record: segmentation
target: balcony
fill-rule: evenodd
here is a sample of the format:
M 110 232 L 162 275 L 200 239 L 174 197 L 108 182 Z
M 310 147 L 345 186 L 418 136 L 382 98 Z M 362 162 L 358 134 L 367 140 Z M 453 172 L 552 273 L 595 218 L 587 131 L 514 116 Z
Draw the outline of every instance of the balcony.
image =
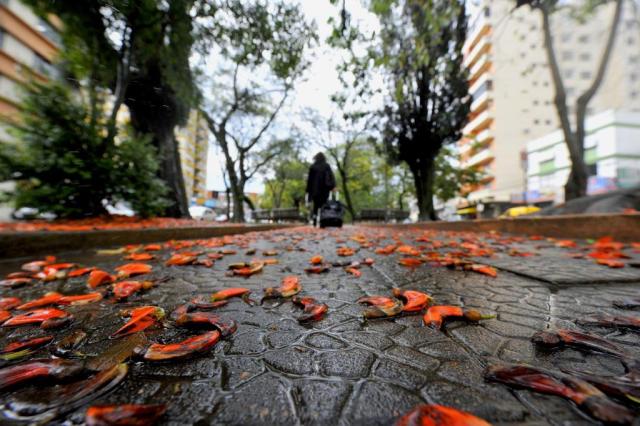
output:
M 492 56 L 489 52 L 482 55 L 469 70 L 469 81 L 474 82 L 483 76 L 488 71 L 492 64 Z
M 489 52 L 491 48 L 491 42 L 488 36 L 484 36 L 480 40 L 466 56 L 464 60 L 465 66 L 470 69 L 479 61 L 482 55 Z
M 493 98 L 491 91 L 486 91 L 476 98 L 474 96 L 471 106 L 471 112 L 477 112 L 486 109 Z
M 467 166 L 480 166 L 485 165 L 494 159 L 494 156 L 490 149 L 484 149 L 472 156 L 465 164 Z
M 480 134 L 481 131 L 487 129 L 493 120 L 493 118 L 488 109 L 483 111 L 472 119 L 463 129 L 463 134 L 468 135 L 473 135 Z
M 480 37 L 486 34 L 491 30 L 491 26 L 489 22 L 483 13 L 479 13 L 469 27 L 469 29 L 466 40 L 463 47 L 463 51 L 466 52 L 470 49 L 474 47 Z

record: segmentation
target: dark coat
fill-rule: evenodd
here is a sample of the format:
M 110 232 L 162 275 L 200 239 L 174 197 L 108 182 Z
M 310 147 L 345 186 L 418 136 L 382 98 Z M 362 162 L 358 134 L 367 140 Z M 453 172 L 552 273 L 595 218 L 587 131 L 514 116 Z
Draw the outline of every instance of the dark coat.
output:
M 309 170 L 306 189 L 306 193 L 308 193 L 311 199 L 314 199 L 326 197 L 329 193 L 336 185 L 335 178 L 330 166 L 326 161 L 317 161 L 312 164 Z

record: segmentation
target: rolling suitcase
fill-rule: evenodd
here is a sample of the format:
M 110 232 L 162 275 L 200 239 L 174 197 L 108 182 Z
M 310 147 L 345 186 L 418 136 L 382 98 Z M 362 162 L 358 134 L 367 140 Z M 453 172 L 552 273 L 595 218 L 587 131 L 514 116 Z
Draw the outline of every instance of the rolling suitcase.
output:
M 332 227 L 336 227 L 341 228 L 343 224 L 343 218 L 345 211 L 344 205 L 336 199 L 335 193 L 332 193 L 332 199 L 328 200 L 319 210 L 319 222 L 320 228 Z

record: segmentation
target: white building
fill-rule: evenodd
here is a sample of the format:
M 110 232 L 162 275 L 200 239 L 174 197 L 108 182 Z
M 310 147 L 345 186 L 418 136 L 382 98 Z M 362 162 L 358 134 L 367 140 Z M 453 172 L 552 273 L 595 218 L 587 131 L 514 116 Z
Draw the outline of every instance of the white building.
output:
M 621 110 L 608 110 L 586 118 L 585 159 L 589 169 L 589 193 L 594 194 L 620 188 L 626 188 L 640 184 L 640 113 Z M 564 186 L 568 177 L 571 163 L 561 129 L 557 130 L 527 143 L 527 202 L 549 201 L 562 202 L 564 198 Z

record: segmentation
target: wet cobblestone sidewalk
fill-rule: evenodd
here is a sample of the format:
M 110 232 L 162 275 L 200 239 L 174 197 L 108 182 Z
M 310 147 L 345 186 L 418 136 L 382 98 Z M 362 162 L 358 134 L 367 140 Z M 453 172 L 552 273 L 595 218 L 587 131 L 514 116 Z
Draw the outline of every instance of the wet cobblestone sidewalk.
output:
M 640 338 L 632 331 L 577 327 L 575 320 L 595 313 L 630 314 L 612 306 L 612 300 L 640 296 L 640 269 L 629 266 L 614 270 L 585 259 L 573 259 L 568 254 L 585 252 L 586 242 L 570 248 L 557 247 L 553 241 L 524 239 L 508 240 L 490 235 L 474 237 L 493 250 L 491 257 L 475 257 L 476 261 L 498 267 L 497 278 L 428 264 L 411 269 L 398 264 L 398 254 L 378 255 L 373 250 L 397 240 L 420 247 L 415 240 L 421 231 L 349 227 L 342 230 L 316 231 L 305 228 L 245 235 L 224 247 L 238 252 L 216 261 L 212 268 L 197 266 L 165 267 L 164 263 L 172 250 L 162 250 L 153 262 L 152 278 L 169 278 L 152 289 L 120 304 L 108 301 L 70 308 L 77 320 L 60 335 L 79 327 L 90 334 L 84 352 L 98 354 L 114 342 L 107 337 L 124 323 L 116 313 L 125 306 L 158 305 L 168 312 L 197 296 L 210 296 L 214 291 L 231 287 L 248 287 L 258 299 L 265 287 L 277 286 L 284 276 L 299 275 L 304 294 L 330 306 L 325 319 L 303 325 L 296 321 L 302 310 L 289 302 L 249 306 L 237 298 L 217 310 L 221 316 L 237 321 L 239 330 L 206 354 L 188 360 L 155 364 L 129 360 L 130 370 L 121 386 L 90 404 L 165 403 L 169 407 L 162 424 L 189 424 L 318 424 L 388 425 L 419 403 L 435 403 L 451 406 L 499 424 L 591 424 L 595 423 L 566 400 L 484 382 L 483 369 L 496 362 L 522 362 L 546 368 L 591 371 L 598 374 L 619 375 L 625 372 L 621 362 L 612 357 L 566 349 L 550 353 L 537 351 L 530 339 L 536 331 L 561 328 L 588 330 L 619 344 L 636 356 L 640 353 Z M 389 295 L 393 287 L 422 291 L 433 296 L 438 304 L 474 308 L 498 317 L 476 324 L 453 322 L 440 331 L 423 326 L 421 315 L 363 321 L 363 306 L 355 302 L 362 296 Z M 86 277 L 36 284 L 13 290 L 2 289 L 2 296 L 14 295 L 28 301 L 47 292 L 86 293 Z M 358 278 L 337 267 L 322 275 L 304 274 L 312 255 L 322 255 L 328 261 L 374 259 L 373 267 L 363 266 Z M 262 256 L 264 251 L 277 250 L 278 265 L 267 265 L 262 273 L 247 278 L 226 276 L 228 264 Z M 58 260 L 77 262 L 111 271 L 123 262 L 122 255 L 58 254 Z M 467 234 L 432 233 L 431 238 L 445 243 L 436 250 L 443 253 L 460 250 L 457 244 L 469 239 Z M 183 332 L 168 325 L 147 333 L 151 341 L 175 341 Z M 39 334 L 38 328 L 0 329 L 0 346 L 18 337 Z M 82 424 L 86 405 L 58 420 Z M 18 270 L 25 259 L 0 262 L 1 274 Z M 24 390 L 2 394 L 0 401 L 5 404 L 17 398 L 27 398 Z M 359 251 L 344 259 L 335 255 L 337 246 L 349 246 Z M 534 254 L 530 257 L 509 256 L 512 249 Z M 628 248 L 629 264 L 637 262 L 640 255 Z M 350 238 L 359 235 L 372 244 L 369 248 Z M 47 348 L 33 356 L 49 357 Z M 256 249 L 256 255 L 245 255 L 248 249 Z

